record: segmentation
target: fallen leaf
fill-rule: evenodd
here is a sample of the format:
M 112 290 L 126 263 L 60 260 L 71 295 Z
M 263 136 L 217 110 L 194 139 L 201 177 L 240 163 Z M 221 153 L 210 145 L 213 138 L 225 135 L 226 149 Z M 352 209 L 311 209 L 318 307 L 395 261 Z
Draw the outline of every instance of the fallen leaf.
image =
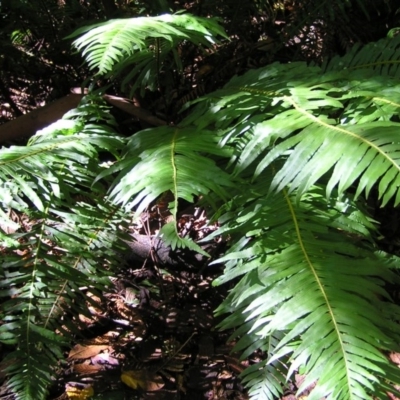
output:
M 119 360 L 111 354 L 109 353 L 101 353 L 91 358 L 91 363 L 94 365 L 111 365 L 115 366 L 119 365 Z
M 392 362 L 398 365 L 400 365 L 400 353 L 393 352 L 389 354 L 389 357 Z
M 81 374 L 86 374 L 84 375 L 90 374 L 97 373 L 103 369 L 104 368 L 100 365 L 80 364 L 75 364 L 73 367 L 74 372 Z
M 131 370 L 122 372 L 121 377 L 121 381 L 133 389 L 137 389 L 139 388 L 145 391 L 156 391 L 161 389 L 164 385 L 162 378 L 158 375 L 149 371 L 141 370 Z
M 223 379 L 228 379 L 232 378 L 232 373 L 228 372 L 230 371 L 224 370 L 220 373 L 219 372 L 218 379 L 225 380 Z
M 77 344 L 71 350 L 68 357 L 70 360 L 73 359 L 84 359 L 92 357 L 109 348 L 109 346 L 105 345 L 90 345 L 88 346 Z
M 93 387 L 89 384 L 85 384 L 74 382 L 68 382 L 65 389 L 68 398 L 70 399 L 79 400 L 85 400 L 93 396 L 94 392 Z

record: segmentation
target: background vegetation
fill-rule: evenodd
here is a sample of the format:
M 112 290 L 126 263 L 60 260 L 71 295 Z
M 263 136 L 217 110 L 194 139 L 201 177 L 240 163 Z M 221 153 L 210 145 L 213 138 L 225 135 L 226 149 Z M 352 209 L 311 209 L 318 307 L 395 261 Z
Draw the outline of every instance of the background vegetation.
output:
M 205 240 L 223 237 L 227 245 L 223 255 L 212 263 L 226 266 L 214 285 L 231 285 L 229 294 L 216 311 L 224 317 L 219 327 L 228 331 L 242 357 L 253 359 L 241 376 L 252 399 L 272 399 L 281 397 L 290 378 L 300 371 L 305 377 L 298 394 L 315 384 L 308 398 L 357 399 L 386 398 L 400 382 L 398 368 L 388 357 L 399 349 L 397 290 L 397 224 L 387 216 L 400 204 L 399 179 L 399 37 L 398 32 L 400 10 L 394 1 L 305 1 L 199 2 L 79 1 L 1 1 L 1 57 L 0 89 L 3 122 L 67 94 L 72 86 L 90 89 L 78 108 L 18 147 L 9 142 L 0 152 L 1 211 L 3 255 L 1 293 L 3 299 L 0 338 L 7 350 L 2 365 L 6 386 L 18 399 L 45 399 L 64 352 L 84 327 L 77 316 L 92 317 L 88 308 L 98 306 L 124 256 L 131 212 L 140 214 L 167 192 L 172 219 L 161 228 L 162 239 L 174 250 L 184 247 L 207 255 L 201 244 L 180 235 L 177 222 L 180 202 L 201 203 L 219 228 Z M 102 96 L 106 92 L 150 112 L 162 126 L 153 127 L 150 118 L 127 118 L 107 107 Z

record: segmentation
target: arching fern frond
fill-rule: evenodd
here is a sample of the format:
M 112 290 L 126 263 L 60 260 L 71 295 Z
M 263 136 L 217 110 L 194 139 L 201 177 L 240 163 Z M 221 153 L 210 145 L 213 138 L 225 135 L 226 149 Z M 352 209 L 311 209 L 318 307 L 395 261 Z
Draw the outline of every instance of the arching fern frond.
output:
M 283 373 L 289 378 L 300 368 L 307 377 L 299 389 L 299 394 L 311 384 L 317 383 L 308 398 L 315 400 L 320 398 L 349 399 L 386 398 L 387 380 L 400 381 L 397 367 L 389 362 L 381 351 L 396 347 L 398 340 L 398 327 L 388 319 L 386 303 L 382 300 L 386 295 L 382 286 L 384 281 L 391 281 L 396 278 L 389 268 L 397 265 L 380 253 L 372 253 L 368 245 L 362 246 L 352 240 L 353 235 L 361 236 L 367 217 L 361 217 L 356 205 L 347 199 L 345 209 L 342 203 L 328 202 L 320 189 L 314 188 L 299 202 L 285 192 L 266 198 L 264 183 L 272 178 L 264 173 L 253 188 L 252 198 L 246 195 L 235 197 L 231 210 L 221 217 L 224 227 L 218 233 L 229 234 L 234 241 L 228 253 L 218 261 L 226 264 L 226 270 L 216 283 L 221 284 L 241 276 L 241 280 L 218 310 L 218 314 L 231 313 L 220 326 L 225 329 L 233 328 L 237 331 L 232 337 L 243 336 L 235 346 L 249 355 L 256 346 L 264 350 L 267 361 L 252 366 L 244 375 L 250 384 L 250 393 L 254 399 L 273 399 L 282 389 Z M 278 369 L 273 369 L 275 375 L 268 377 L 267 373 L 279 360 Z M 396 306 L 395 315 L 400 311 Z
M 189 202 L 194 202 L 194 196 L 205 195 L 212 192 L 223 199 L 228 199 L 227 187 L 234 185 L 228 174 L 218 167 L 211 157 L 216 156 L 229 159 L 230 153 L 229 147 L 223 149 L 218 146 L 218 136 L 212 131 L 205 130 L 200 134 L 190 128 L 182 129 L 178 127 L 161 127 L 137 132 L 126 146 L 126 151 L 120 162 L 115 164 L 106 174 L 119 171 L 120 175 L 116 179 L 117 184 L 110 193 L 110 197 L 114 202 L 136 208 L 137 213 L 142 212 L 153 201 L 167 191 L 171 191 L 175 199 L 169 206 L 175 221 L 177 216 L 178 199 L 183 199 Z M 175 225 L 169 224 L 163 228 L 164 238 L 175 247 L 181 247 L 186 245 L 198 251 L 204 252 L 190 240 L 185 242 L 177 235 Z
M 74 45 L 85 57 L 90 69 L 98 69 L 98 74 L 105 74 L 111 71 L 114 76 L 126 71 L 125 83 L 129 82 L 134 88 L 141 87 L 154 86 L 159 69 L 166 57 L 173 54 L 177 68 L 181 69 L 181 63 L 177 52 L 177 45 L 184 40 L 199 46 L 212 47 L 217 41 L 217 36 L 227 37 L 222 27 L 218 24 L 216 19 L 196 17 L 189 14 L 174 15 L 167 14 L 156 17 L 141 17 L 128 19 L 112 20 L 102 23 L 78 29 L 69 38 L 83 35 L 74 41 Z
M 225 131 L 225 141 L 234 142 L 238 150 L 235 160 L 237 175 L 256 161 L 255 178 L 275 160 L 283 157 L 286 161 L 273 180 L 271 188 L 279 191 L 289 185 L 291 191 L 297 190 L 299 197 L 327 173 L 331 173 L 327 187 L 328 196 L 336 188 L 342 193 L 354 184 L 357 196 L 364 191 L 368 195 L 372 187 L 376 184 L 383 205 L 393 198 L 397 205 L 400 201 L 398 181 L 400 169 L 400 142 L 398 138 L 399 125 L 397 118 L 400 108 L 397 93 L 400 88 L 399 82 L 392 77 L 371 75 L 371 71 L 365 70 L 322 73 L 318 67 L 309 67 L 305 64 L 295 63 L 288 65 L 274 64 L 262 70 L 251 71 L 243 76 L 232 79 L 224 89 L 209 96 L 188 119 L 186 123 L 197 123 L 200 129 L 208 124 L 213 124 Z M 233 106 L 240 101 L 241 107 Z
M 94 178 L 106 168 L 100 164 L 99 153 L 105 149 L 113 153 L 117 152 L 125 142 L 109 126 L 88 122 L 95 116 L 80 115 L 79 108 L 73 114 L 81 117 L 73 121 L 63 120 L 37 133 L 28 146 L 16 146 L 0 150 L 0 206 L 4 216 L 9 208 L 20 211 L 31 221 L 29 231 L 17 226 L 15 233 L 7 235 L 11 244 L 1 266 L 0 287 L 2 323 L 0 330 L 0 341 L 15 346 L 14 351 L 10 351 L 1 366 L 8 378 L 7 385 L 14 393 L 17 399 L 32 400 L 44 399 L 55 373 L 55 369 L 63 358 L 63 350 L 80 328 L 79 319 L 65 319 L 64 314 L 91 316 L 88 310 L 89 304 L 94 304 L 93 295 L 101 300 L 101 293 L 110 283 L 108 277 L 110 269 L 119 262 L 116 252 L 124 243 L 115 227 L 126 225 L 120 210 L 106 200 L 106 182 L 100 181 L 93 185 Z M 111 121 L 103 106 L 88 102 L 83 108 L 90 107 L 96 109 L 97 118 Z M 103 265 L 98 261 L 108 259 Z

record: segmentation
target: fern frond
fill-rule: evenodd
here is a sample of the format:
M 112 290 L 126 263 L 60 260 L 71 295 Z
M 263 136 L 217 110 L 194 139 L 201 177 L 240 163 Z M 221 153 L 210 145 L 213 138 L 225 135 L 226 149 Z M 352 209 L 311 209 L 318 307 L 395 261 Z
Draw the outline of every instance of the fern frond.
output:
M 399 124 L 397 118 L 400 107 L 396 94 L 400 87 L 399 82 L 390 77 L 378 76 L 368 80 L 371 74 L 369 70 L 322 73 L 318 67 L 312 67 L 299 63 L 287 65 L 274 64 L 262 70 L 251 71 L 242 77 L 234 78 L 224 89 L 209 96 L 186 121 L 198 125 L 199 129 L 212 124 L 225 131 L 225 142 L 234 142 L 238 150 L 234 159 L 237 175 L 257 161 L 254 178 L 275 160 L 281 158 L 286 160 L 283 166 L 277 173 L 271 188 L 278 191 L 289 185 L 290 191 L 297 190 L 299 197 L 327 173 L 331 174 L 327 187 L 327 196 L 337 187 L 340 194 L 355 184 L 357 196 L 364 191 L 368 195 L 372 187 L 376 184 L 383 205 L 392 199 L 399 205 L 400 197 L 398 182 L 400 167 L 399 158 L 400 144 L 398 137 Z M 240 100 L 241 107 L 234 106 Z M 352 148 L 351 153 L 346 150 Z
M 325 61 L 322 67 L 323 71 L 339 70 L 350 69 L 348 70 L 358 69 L 368 69 L 373 70 L 380 75 L 387 75 L 398 78 L 400 77 L 400 63 L 399 59 L 400 51 L 400 39 L 398 35 L 392 37 L 388 37 L 377 42 L 374 42 L 363 46 L 360 44 L 355 45 L 346 55 L 341 57 L 337 56 Z
M 27 146 L 16 146 L 0 150 L 0 203 L 4 213 L 10 207 L 25 213 L 32 220 L 30 232 L 20 231 L 9 235 L 19 253 L 10 248 L 2 263 L 0 283 L 0 295 L 3 299 L 1 307 L 4 323 L 0 328 L 0 341 L 15 346 L 15 350 L 9 353 L 4 371 L 8 378 L 8 385 L 18 399 L 44 399 L 55 372 L 55 368 L 63 358 L 63 350 L 80 328 L 79 319 L 60 318 L 66 312 L 76 317 L 81 314 L 91 318 L 87 305 L 93 303 L 92 294 L 101 299 L 101 293 L 110 283 L 108 277 L 110 269 L 119 263 L 115 251 L 124 244 L 115 226 L 125 226 L 124 215 L 105 198 L 104 182 L 93 183 L 96 176 L 105 169 L 100 163 L 99 152 L 105 149 L 115 154 L 124 142 L 110 127 L 89 122 L 83 111 L 77 121 L 61 121 L 38 133 Z M 88 202 L 78 201 L 76 195 L 84 195 Z M 111 260 L 104 265 L 98 265 L 101 259 Z M 99 105 L 96 115 L 102 115 L 104 111 Z M 79 117 L 79 108 L 74 114 Z
M 25 257 L 9 254 L 2 264 L 3 275 L 0 281 L 0 296 L 9 300 L 3 301 L 1 309 L 6 316 L 0 330 L 0 342 L 17 345 L 17 350 L 10 353 L 7 359 L 11 366 L 3 371 L 10 377 L 9 386 L 20 399 L 42 399 L 52 380 L 56 367 L 63 358 L 63 350 L 84 325 L 77 319 L 60 318 L 67 313 L 75 316 L 82 315 L 92 318 L 87 306 L 93 303 L 92 294 L 101 299 L 101 294 L 110 283 L 108 277 L 112 268 L 120 263 L 115 250 L 123 243 L 116 230 L 114 225 L 123 225 L 124 221 L 115 209 L 100 202 L 96 207 L 87 205 L 80 210 L 76 207 L 73 213 L 53 213 L 47 208 L 48 217 L 25 234 L 15 234 L 20 243 L 19 250 Z M 113 260 L 105 264 L 99 264 L 99 259 Z M 41 213 L 41 218 L 45 217 L 46 213 Z M 86 291 L 82 291 L 81 287 L 87 287 Z
M 217 41 L 217 36 L 227 38 L 223 29 L 218 23 L 216 19 L 201 18 L 188 14 L 174 15 L 167 14 L 156 17 L 142 17 L 127 19 L 114 20 L 78 29 L 69 38 L 83 35 L 74 41 L 74 46 L 82 53 L 91 69 L 98 69 L 98 74 L 105 74 L 111 71 L 115 75 L 132 68 L 125 78 L 124 83 L 133 83 L 134 87 L 142 87 L 153 86 L 156 82 L 158 68 L 165 58 L 173 53 L 179 42 L 188 41 L 198 46 L 212 47 Z M 177 67 L 181 66 L 179 58 L 174 57 Z
M 164 242 L 171 246 L 172 251 L 173 250 L 181 248 L 186 248 L 209 257 L 209 254 L 202 249 L 202 248 L 189 238 L 184 238 L 180 237 L 176 225 L 176 221 L 173 221 L 166 224 L 162 227 L 159 233 L 162 238 Z
M 40 211 L 44 210 L 44 201 L 54 198 L 61 198 L 61 192 L 64 200 L 71 202 L 71 194 L 80 190 L 75 187 L 85 186 L 90 189 L 96 173 L 101 171 L 99 165 L 93 166 L 90 171 L 81 166 L 97 161 L 99 164 L 98 155 L 99 150 L 107 150 L 114 153 L 123 146 L 124 140 L 116 135 L 113 129 L 105 125 L 86 123 L 78 120 L 74 121 L 61 120 L 39 132 L 31 140 L 28 146 L 13 146 L 9 148 L 3 148 L 0 154 L 0 184 L 2 188 L 0 192 L 0 200 L 6 207 L 11 207 L 25 212 L 30 201 Z M 70 184 L 69 191 L 66 191 L 66 183 Z
M 269 198 L 261 197 L 245 202 L 244 207 L 225 215 L 224 233 L 247 238 L 236 241 L 227 255 L 217 262 L 225 262 L 227 266 L 223 275 L 217 281 L 217 285 L 240 276 L 244 276 L 219 309 L 218 313 L 233 312 L 220 326 L 225 329 L 234 327 L 239 330 L 245 325 L 247 334 L 247 345 L 256 340 L 268 342 L 272 335 L 278 335 L 279 341 L 268 356 L 268 362 L 252 367 L 252 388 L 261 388 L 264 384 L 266 366 L 280 360 L 289 367 L 287 373 L 288 378 L 301 367 L 307 377 L 299 392 L 316 381 L 316 386 L 308 398 L 357 399 L 373 398 L 373 392 L 379 398 L 384 398 L 384 391 L 376 388 L 383 387 L 388 376 L 396 382 L 400 379 L 395 366 L 390 364 L 381 351 L 396 347 L 398 339 L 397 325 L 382 317 L 382 311 L 387 305 L 380 299 L 387 296 L 382 286 L 384 281 L 395 279 L 387 259 L 378 253 L 374 255 L 368 247 L 357 246 L 342 230 L 338 230 L 335 214 L 329 211 L 330 207 L 320 190 L 313 190 L 299 201 L 284 192 Z M 350 203 L 347 213 L 341 215 L 341 225 L 353 234 L 354 220 L 350 213 L 357 208 Z M 264 173 L 258 184 L 258 189 L 268 178 Z M 353 222 L 343 223 L 348 217 Z M 274 398 L 272 393 L 265 398 Z M 256 391 L 253 398 L 259 398 Z
M 175 199 L 169 206 L 175 221 L 177 216 L 178 199 L 183 199 L 189 202 L 193 202 L 195 196 L 204 195 L 212 192 L 223 199 L 228 199 L 227 187 L 233 186 L 231 176 L 218 167 L 211 157 L 215 156 L 229 158 L 230 154 L 229 148 L 223 149 L 218 146 L 218 137 L 214 132 L 205 130 L 199 135 L 189 128 L 183 129 L 176 127 L 161 127 L 137 132 L 128 143 L 124 157 L 104 174 L 109 174 L 119 170 L 120 174 L 115 180 L 116 184 L 110 194 L 110 198 L 116 203 L 136 208 L 138 214 L 148 207 L 150 203 L 167 191 L 171 191 Z M 164 229 L 165 237 L 175 247 L 180 247 L 186 243 L 183 239 L 175 235 L 167 225 Z M 175 240 L 171 239 L 175 236 Z

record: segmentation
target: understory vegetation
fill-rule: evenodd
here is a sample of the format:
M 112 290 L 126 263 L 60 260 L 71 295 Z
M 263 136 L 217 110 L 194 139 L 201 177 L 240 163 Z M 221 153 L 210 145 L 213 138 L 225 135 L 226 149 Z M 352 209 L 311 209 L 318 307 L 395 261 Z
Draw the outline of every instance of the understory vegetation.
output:
M 224 264 L 224 271 L 214 282 L 215 286 L 228 285 L 230 292 L 215 312 L 223 318 L 218 328 L 227 331 L 243 359 L 259 354 L 240 375 L 251 399 L 280 399 L 291 376 L 299 372 L 305 376 L 297 395 L 313 385 L 307 399 L 386 399 L 400 383 L 399 367 L 389 359 L 389 354 L 400 351 L 400 307 L 388 287 L 399 284 L 400 258 L 382 246 L 382 231 L 374 215 L 376 208 L 400 205 L 400 35 L 388 25 L 373 40 L 349 40 L 339 52 L 323 45 L 331 39 L 321 33 L 333 22 L 357 14 L 373 19 L 376 12 L 398 14 L 389 2 L 341 1 L 328 13 L 332 2 L 307 2 L 306 13 L 299 7 L 272 49 L 266 51 L 258 66 L 242 68 L 240 52 L 247 48 L 236 49 L 234 70 L 227 79 L 223 69 L 216 71 L 212 60 L 221 52 L 229 53 L 236 38 L 230 21 L 234 21 L 221 4 L 221 19 L 159 3 L 160 8 L 100 22 L 78 28 L 66 38 L 73 41 L 73 49 L 84 57 L 87 94 L 76 109 L 30 138 L 27 144 L 3 147 L 0 151 L 0 212 L 3 255 L 0 286 L 2 295 L 0 341 L 9 349 L 1 367 L 16 399 L 45 399 L 64 354 L 80 332 L 80 315 L 92 318 L 88 307 L 99 307 L 110 280 L 123 261 L 132 213 L 137 217 L 168 192 L 171 217 L 157 233 L 172 250 L 186 248 L 208 257 L 203 245 L 222 237 L 226 247 L 224 254 L 209 265 Z M 132 100 L 138 96 L 166 122 L 161 126 L 142 126 L 135 132 L 125 132 L 103 95 L 112 89 Z M 181 236 L 177 226 L 179 204 L 183 202 L 204 206 L 211 224 L 219 227 L 200 242 Z M 269 15 L 275 22 L 292 2 L 252 2 L 253 15 Z M 352 35 L 351 27 L 336 23 L 339 41 Z M 283 49 L 293 47 L 290 60 L 278 59 Z M 197 55 L 196 68 L 189 68 L 187 58 Z M 263 36 L 254 45 L 268 44 Z

